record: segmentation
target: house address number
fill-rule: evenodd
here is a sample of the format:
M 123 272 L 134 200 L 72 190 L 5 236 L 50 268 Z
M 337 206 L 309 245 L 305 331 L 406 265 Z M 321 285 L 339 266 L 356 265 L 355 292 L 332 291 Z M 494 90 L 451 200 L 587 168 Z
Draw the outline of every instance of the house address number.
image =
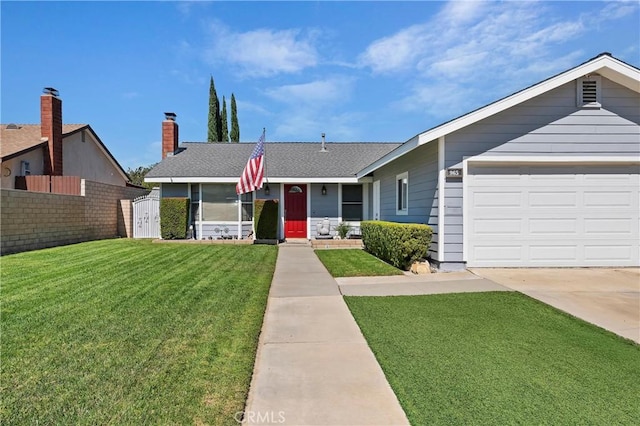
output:
M 462 169 L 460 168 L 448 168 L 447 171 L 447 177 L 453 177 L 462 178 L 463 174 Z

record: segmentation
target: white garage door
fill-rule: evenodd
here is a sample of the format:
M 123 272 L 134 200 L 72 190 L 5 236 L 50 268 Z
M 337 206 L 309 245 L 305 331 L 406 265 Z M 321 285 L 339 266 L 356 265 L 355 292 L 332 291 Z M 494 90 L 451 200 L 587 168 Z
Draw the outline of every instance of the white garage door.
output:
M 640 217 L 640 181 L 638 165 L 592 165 L 522 166 L 470 165 L 468 169 L 467 186 L 467 265 L 477 267 L 538 266 L 640 266 Z

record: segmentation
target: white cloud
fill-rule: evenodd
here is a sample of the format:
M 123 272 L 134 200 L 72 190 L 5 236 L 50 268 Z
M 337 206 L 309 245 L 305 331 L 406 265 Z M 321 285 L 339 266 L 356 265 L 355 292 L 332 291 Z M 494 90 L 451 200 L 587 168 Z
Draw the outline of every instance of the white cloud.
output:
M 429 21 L 405 28 L 372 42 L 359 57 L 360 66 L 368 68 L 375 74 L 395 75 L 411 79 L 409 92 L 401 96 L 395 106 L 411 111 L 424 111 L 441 118 L 449 118 L 484 104 L 570 67 L 584 59 L 586 52 L 566 49 L 567 42 L 594 34 L 594 25 L 617 19 L 637 11 L 639 2 L 608 2 L 600 6 L 594 5 L 589 12 L 572 16 L 556 14 L 554 3 L 522 1 L 514 2 L 450 1 Z M 492 82 L 489 88 L 486 82 Z
M 626 16 L 637 11 L 640 6 L 640 3 L 636 0 L 620 1 L 622 0 L 615 0 L 613 1 L 608 1 L 606 5 L 600 11 L 596 16 L 597 21 L 611 20 L 615 20 Z
M 327 141 L 339 141 L 358 140 L 364 137 L 358 133 L 359 126 L 355 124 L 363 121 L 363 116 L 359 113 L 336 113 L 331 110 L 309 111 L 311 110 L 294 110 L 278 115 L 273 135 L 274 140 L 321 141 L 321 133 L 326 133 Z
M 359 58 L 359 63 L 364 66 L 368 66 L 372 68 L 374 72 L 382 73 L 408 69 L 423 52 L 417 47 L 429 41 L 429 35 L 427 25 L 414 25 L 391 36 L 383 38 L 372 43 Z
M 205 58 L 208 62 L 215 63 L 222 62 L 235 66 L 241 75 L 252 77 L 262 77 L 271 76 L 282 73 L 296 73 L 306 68 L 316 66 L 318 62 L 318 53 L 314 45 L 316 35 L 314 31 L 305 32 L 294 29 L 284 30 L 260 29 L 244 32 L 233 32 L 225 25 L 218 21 L 214 21 L 210 26 L 212 36 L 210 45 L 205 51 Z
M 352 80 L 347 78 L 336 77 L 323 80 L 318 80 L 301 84 L 287 85 L 266 89 L 265 94 L 271 98 L 278 101 L 299 106 L 302 105 L 310 105 L 323 104 L 348 99 L 351 90 Z

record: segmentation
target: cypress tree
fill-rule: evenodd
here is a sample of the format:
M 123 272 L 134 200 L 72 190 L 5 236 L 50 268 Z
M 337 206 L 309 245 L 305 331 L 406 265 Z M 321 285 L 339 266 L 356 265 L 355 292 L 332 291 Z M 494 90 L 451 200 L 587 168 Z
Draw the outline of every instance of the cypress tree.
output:
M 226 100 L 224 96 L 223 97 L 222 109 L 221 116 L 221 141 L 224 142 L 229 142 L 229 138 L 228 125 L 227 117 Z
M 207 138 L 208 142 L 216 142 L 220 140 L 221 133 L 220 110 L 219 102 L 215 88 L 213 77 L 211 76 L 210 82 L 209 99 L 208 131 L 208 136 Z
M 240 131 L 238 121 L 236 103 L 235 97 L 232 92 L 231 99 L 231 129 L 230 136 L 231 142 L 239 142 L 240 138 Z

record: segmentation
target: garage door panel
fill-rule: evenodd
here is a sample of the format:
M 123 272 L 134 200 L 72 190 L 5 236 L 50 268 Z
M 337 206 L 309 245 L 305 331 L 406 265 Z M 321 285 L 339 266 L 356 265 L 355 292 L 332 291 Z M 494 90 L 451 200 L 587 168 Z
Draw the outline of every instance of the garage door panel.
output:
M 510 191 L 482 191 L 482 190 L 473 194 L 472 201 L 472 206 L 477 208 L 488 207 L 494 208 L 517 207 L 522 207 L 523 201 L 523 196 L 520 192 Z
M 575 208 L 578 204 L 578 194 L 574 191 L 532 191 L 528 193 L 529 206 L 534 208 L 543 207 L 568 207 Z
M 523 260 L 522 251 L 522 246 L 518 245 L 492 244 L 481 244 L 474 246 L 474 250 L 475 258 L 481 261 L 486 261 L 491 262 L 497 257 L 506 261 L 515 261 L 520 262 Z
M 473 221 L 473 229 L 477 235 L 520 235 L 521 233 L 522 219 L 478 219 Z
M 578 248 L 574 245 L 531 245 L 529 248 L 529 259 L 534 263 L 547 263 L 559 261 L 570 262 L 575 262 L 578 257 Z
M 529 226 L 528 233 L 534 235 L 554 235 L 558 234 L 573 235 L 577 234 L 578 230 L 578 220 L 575 218 L 563 218 L 552 217 L 548 218 L 533 218 L 528 221 Z
M 601 190 L 586 190 L 584 193 L 584 207 L 631 207 L 632 203 L 632 191 L 620 191 L 603 189 Z
M 629 218 L 617 218 L 610 217 L 606 218 L 584 218 L 584 235 L 588 236 L 611 235 L 626 235 L 630 237 L 634 234 L 634 228 L 633 221 Z
M 495 173 L 500 166 L 469 166 L 467 178 L 468 213 L 467 264 L 473 266 L 640 266 L 640 178 L 637 174 L 638 167 L 609 165 L 605 166 L 586 165 L 537 167 L 531 166 L 516 168 L 524 174 L 517 179 L 505 172 Z M 482 180 L 476 179 L 476 171 L 482 174 Z M 501 186 L 501 179 L 508 181 L 508 186 Z M 519 187 L 512 186 L 514 182 L 521 182 Z
M 591 244 L 587 243 L 584 248 L 584 256 L 586 261 L 598 261 L 602 260 L 627 262 L 632 260 L 634 251 L 631 244 L 622 245 L 618 244 L 612 244 L 608 245 L 600 243 L 592 242 Z

